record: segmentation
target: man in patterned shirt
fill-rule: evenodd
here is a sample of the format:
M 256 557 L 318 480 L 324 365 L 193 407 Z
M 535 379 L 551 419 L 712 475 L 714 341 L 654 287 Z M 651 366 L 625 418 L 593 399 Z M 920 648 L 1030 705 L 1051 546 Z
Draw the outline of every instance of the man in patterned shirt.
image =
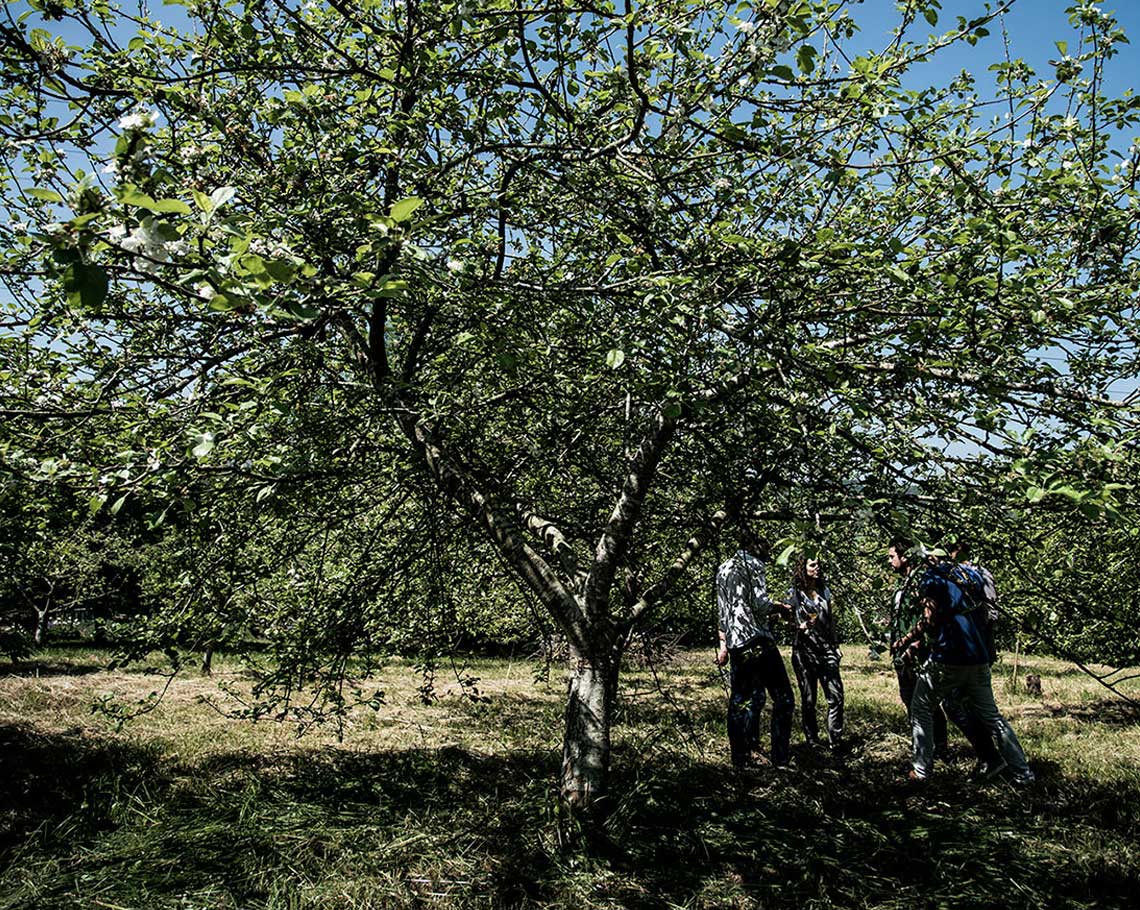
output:
M 769 625 L 769 614 L 776 611 L 792 614 L 790 605 L 772 602 L 768 597 L 765 577 L 769 546 L 765 539 L 757 536 L 748 527 L 741 527 L 740 548 L 718 568 L 717 593 L 719 647 L 716 659 L 719 666 L 729 662 L 731 690 L 728 712 L 728 734 L 733 765 L 741 769 L 749 764 L 751 751 L 759 748 L 759 717 L 765 701 L 765 688 L 772 699 L 771 737 L 771 761 L 774 766 L 785 766 L 789 761 L 791 724 L 794 708 L 794 699 L 789 678 Z

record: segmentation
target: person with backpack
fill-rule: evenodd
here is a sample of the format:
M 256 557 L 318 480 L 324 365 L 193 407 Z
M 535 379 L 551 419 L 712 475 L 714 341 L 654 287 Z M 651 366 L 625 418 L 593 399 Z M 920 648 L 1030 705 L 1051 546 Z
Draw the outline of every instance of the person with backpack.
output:
M 947 696 L 954 694 L 970 714 L 997 742 L 1001 758 L 1010 770 L 1015 785 L 1028 785 L 1036 779 L 1013 730 L 998 709 L 993 695 L 989 653 L 986 646 L 982 619 L 983 581 L 976 570 L 932 555 L 918 580 L 916 591 L 923 614 L 912 628 L 892 644 L 892 655 L 906 655 L 926 644 L 930 653 L 918 668 L 910 708 L 912 731 L 913 761 L 907 780 L 917 783 L 927 780 L 932 772 L 934 748 L 934 710 Z
M 979 618 L 983 621 L 986 646 L 989 652 L 991 668 L 997 659 L 997 653 L 994 635 L 996 625 L 1000 619 L 1000 609 L 996 585 L 992 573 L 986 568 L 969 561 L 969 544 L 963 537 L 958 537 L 947 548 L 950 560 L 978 573 L 981 580 L 981 603 L 978 608 L 983 611 Z
M 922 618 L 923 609 L 917 591 L 918 583 L 923 576 L 925 553 L 909 539 L 895 538 L 888 548 L 888 561 L 892 569 L 903 578 L 895 592 L 889 622 L 890 640 L 900 699 L 907 711 L 908 721 L 913 724 L 912 703 L 920 668 L 929 656 L 929 649 L 923 640 L 905 649 L 896 647 L 898 643 Z M 962 706 L 955 692 L 947 691 L 931 710 L 931 730 L 934 754 L 944 756 L 948 753 L 948 719 L 960 730 L 973 749 L 977 760 L 970 776 L 979 781 L 988 780 L 1006 767 L 986 728 Z
M 826 582 L 820 561 L 802 554 L 797 559 L 793 575 L 793 585 L 786 598 L 793 608 L 792 662 L 800 693 L 802 723 L 806 741 L 813 746 L 820 742 L 816 714 L 816 692 L 821 686 L 827 703 L 827 728 L 830 749 L 835 752 L 841 748 L 843 725 L 844 691 L 839 669 L 840 653 L 834 620 L 832 594 Z
M 775 603 L 768 598 L 766 583 L 766 562 L 770 552 L 767 540 L 756 535 L 745 525 L 739 531 L 740 548 L 718 568 L 716 580 L 719 646 L 715 662 L 720 666 L 730 663 L 730 694 L 727 724 L 732 763 L 738 769 L 747 768 L 751 761 L 751 752 L 759 748 L 759 719 L 765 700 L 765 689 L 772 699 L 771 734 L 771 763 L 778 767 L 787 765 L 790 757 L 790 733 L 794 699 L 790 682 L 769 623 L 769 614 L 775 612 L 791 613 L 791 605 Z

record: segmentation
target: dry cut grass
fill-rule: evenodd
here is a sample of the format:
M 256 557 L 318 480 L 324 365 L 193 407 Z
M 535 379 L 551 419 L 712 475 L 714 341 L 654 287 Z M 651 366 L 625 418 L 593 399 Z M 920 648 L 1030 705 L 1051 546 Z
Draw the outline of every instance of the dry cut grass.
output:
M 971 760 L 960 740 L 928 789 L 916 794 L 900 783 L 910 743 L 889 666 L 850 649 L 843 663 L 852 753 L 842 762 L 811 751 L 794 734 L 795 767 L 736 775 L 728 768 L 723 729 L 724 689 L 707 653 L 687 653 L 657 668 L 629 667 L 624 675 L 614 753 L 614 792 L 601 830 L 586 849 L 560 851 L 553 784 L 558 762 L 563 686 L 527 661 L 471 661 L 449 680 L 450 668 L 439 671 L 434 702 L 422 703 L 417 673 L 396 659 L 371 684 L 386 692 L 381 711 L 354 710 L 339 738 L 334 727 L 317 728 L 299 738 L 291 725 L 228 719 L 222 682 L 241 692 L 250 684 L 241 666 L 222 660 L 213 679 L 176 677 L 158 707 L 122 728 L 90 707 L 103 694 L 129 704 L 161 689 L 164 680 L 144 670 L 105 672 L 96 653 L 59 651 L 41 664 L 6 668 L 0 679 L 0 908 L 237 908 L 678 907 L 1125 907 L 1140 893 L 1140 712 L 1064 663 L 1042 658 L 1023 659 L 1017 673 L 1042 676 L 1042 696 L 1009 690 L 1010 662 L 1000 663 L 997 693 L 1041 780 L 1027 793 L 1001 781 L 979 789 L 965 783 Z M 480 701 L 465 698 L 457 676 L 479 676 Z

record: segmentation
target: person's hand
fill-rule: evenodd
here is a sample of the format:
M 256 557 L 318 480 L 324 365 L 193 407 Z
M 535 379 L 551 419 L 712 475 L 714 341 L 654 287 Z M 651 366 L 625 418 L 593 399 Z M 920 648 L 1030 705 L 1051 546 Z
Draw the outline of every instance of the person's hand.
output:
M 724 666 L 728 660 L 728 651 L 727 646 L 722 644 L 719 649 L 716 655 L 715 660 L 718 666 Z
M 808 627 L 808 622 L 804 621 L 799 624 L 800 631 L 807 631 Z

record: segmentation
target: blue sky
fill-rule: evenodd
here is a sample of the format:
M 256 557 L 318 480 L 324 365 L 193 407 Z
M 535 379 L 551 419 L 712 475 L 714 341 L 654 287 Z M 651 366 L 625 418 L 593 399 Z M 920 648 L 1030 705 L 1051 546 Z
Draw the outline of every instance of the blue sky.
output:
M 1077 34 L 1069 23 L 1066 8 L 1078 5 L 1070 0 L 1016 0 L 1003 17 L 1010 41 L 1011 56 L 1025 59 L 1043 77 L 1052 77 L 1053 69 L 1047 62 L 1059 56 L 1055 41 L 1068 40 L 1070 53 L 1075 50 Z M 1115 16 L 1132 41 L 1111 63 L 1106 73 L 1105 90 L 1113 95 L 1135 87 L 1140 66 L 1140 0 L 1119 0 L 1094 5 Z M 990 35 L 973 47 L 962 45 L 940 53 L 927 67 L 930 83 L 939 83 L 964 68 L 980 76 L 990 64 L 1004 58 L 1004 46 L 999 24 L 995 22 Z M 883 47 L 890 39 L 890 30 L 898 22 L 899 14 L 894 0 L 864 0 L 851 4 L 851 14 L 863 31 L 855 43 L 869 50 Z M 987 5 L 997 9 L 999 2 L 985 3 L 981 0 L 942 0 L 942 12 L 936 29 L 929 27 L 921 17 L 913 28 L 912 40 L 929 31 L 945 31 L 953 27 L 958 15 L 971 19 L 982 14 Z

